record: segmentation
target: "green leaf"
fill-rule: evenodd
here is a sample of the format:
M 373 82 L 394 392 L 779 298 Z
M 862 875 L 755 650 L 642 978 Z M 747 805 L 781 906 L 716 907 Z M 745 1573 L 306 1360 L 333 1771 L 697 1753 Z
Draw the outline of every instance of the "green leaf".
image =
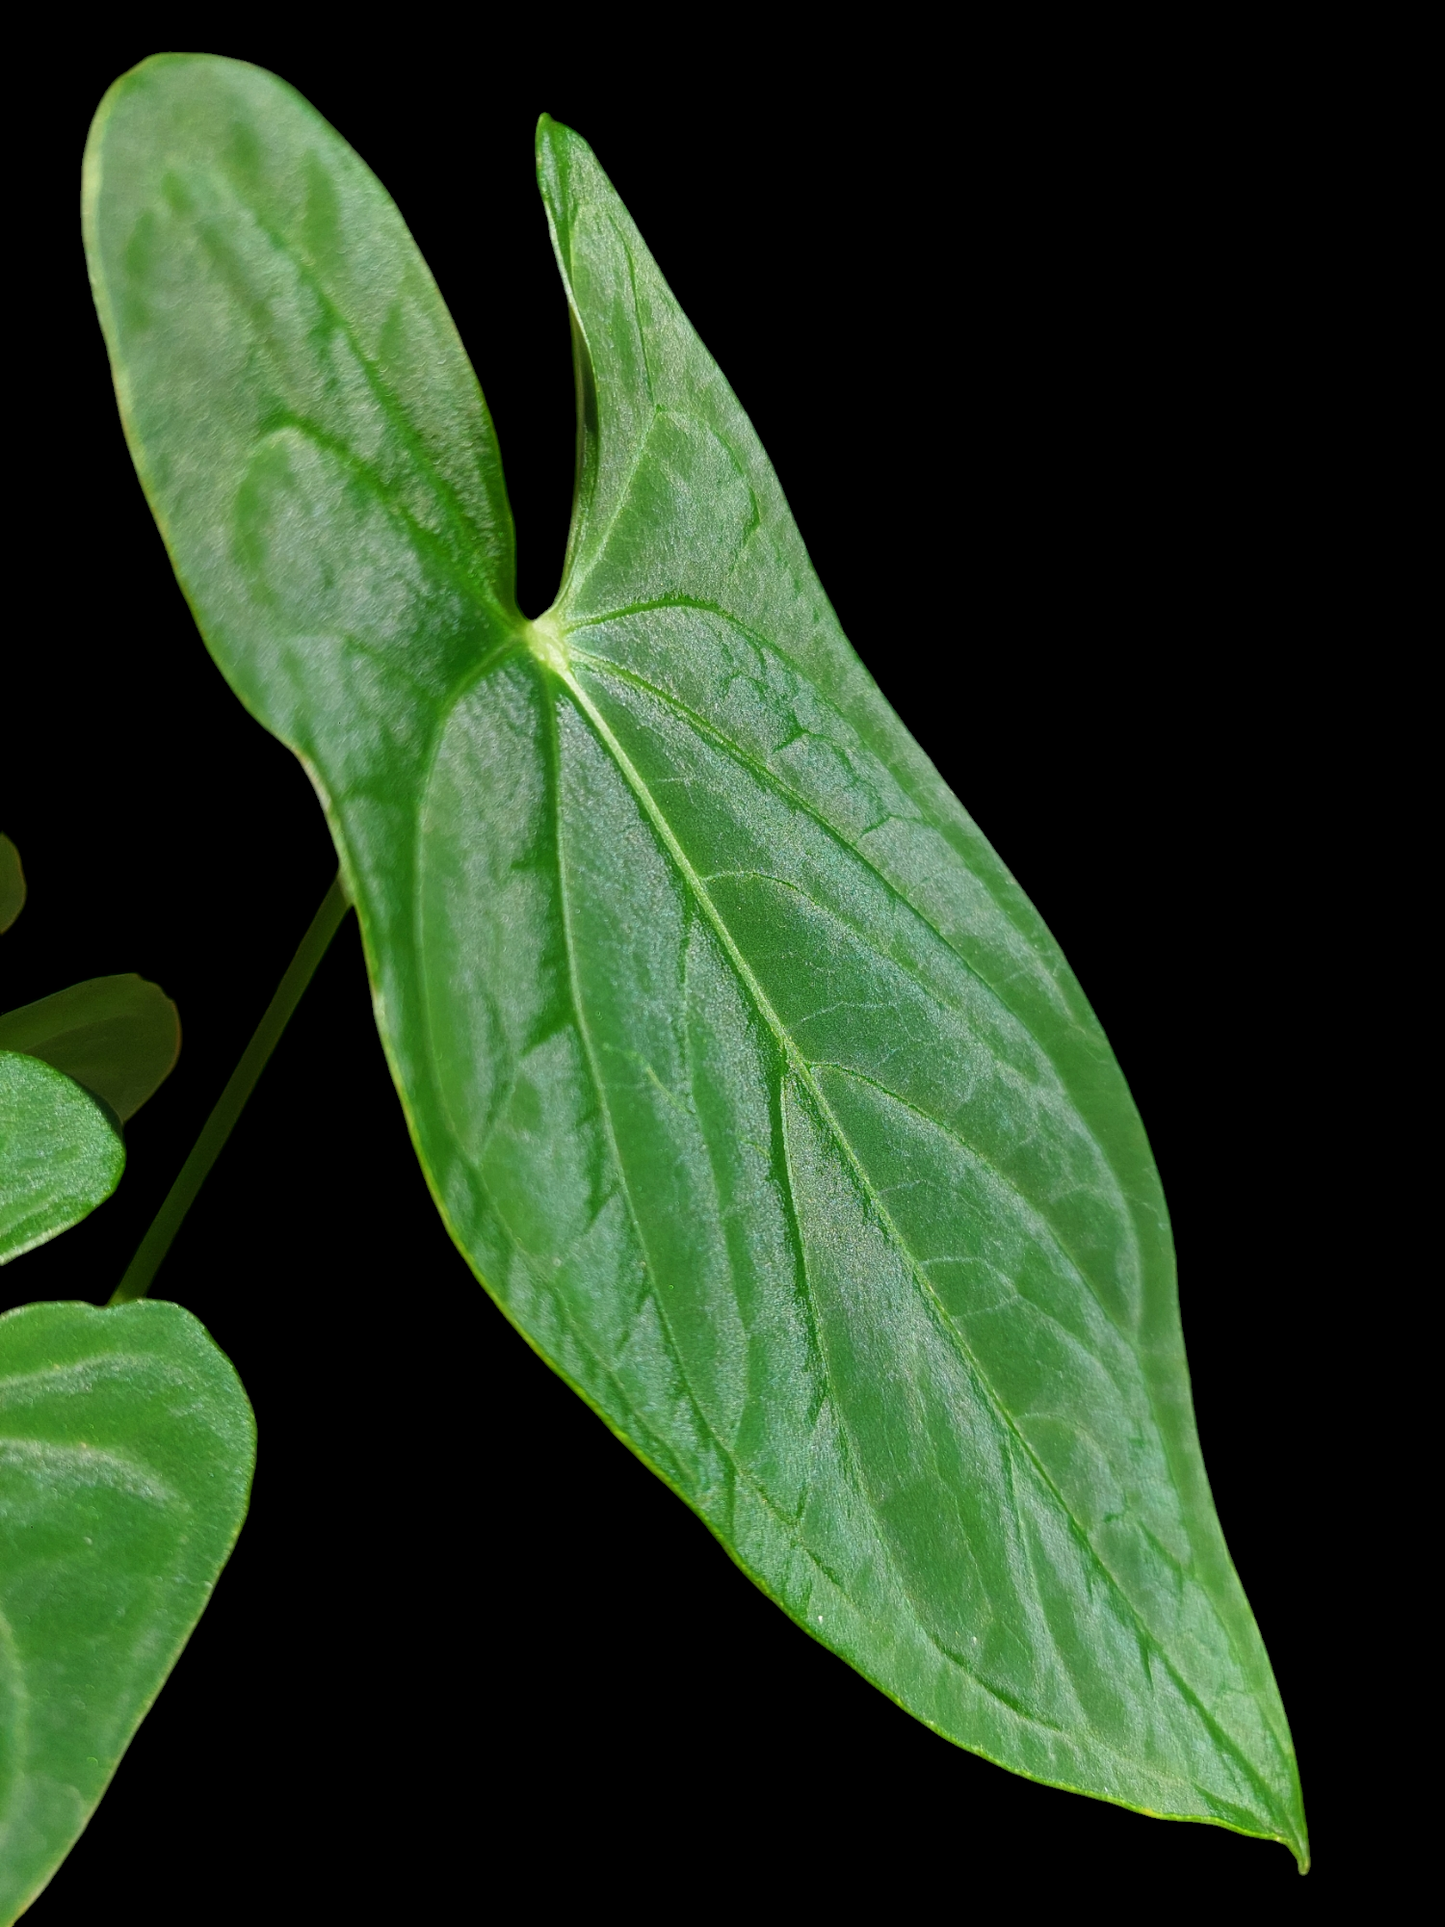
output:
M 25 1052 L 52 1065 L 103 1098 L 122 1120 L 128 1119 L 148 1100 L 174 1067 L 181 1042 L 177 1008 L 156 985 L 131 972 L 88 980 L 0 1016 L 0 1049 Z
M 125 1167 L 125 1148 L 117 1119 L 101 1101 L 66 1075 L 35 1058 L 0 1049 L 0 1265 L 64 1232 L 104 1202 L 116 1187 Z
M 254 1462 L 254 1425 L 248 1401 L 233 1368 L 196 1319 L 175 1304 L 142 1300 L 111 1310 L 75 1303 L 36 1303 L 0 1316 L 0 1921 L 9 1922 L 44 1886 L 85 1826 L 129 1743 L 200 1617 L 244 1520 Z
M 26 885 L 18 849 L 8 836 L 0 833 L 0 932 L 8 930 L 20 913 L 26 899 Z
M 1143 1130 L 1100 1028 L 1042 921 L 890 709 L 839 630 L 763 450 L 584 142 L 544 118 L 539 173 L 575 324 L 581 463 L 565 580 L 553 609 L 530 624 L 515 611 L 510 523 L 486 409 L 436 290 L 384 190 L 332 130 L 282 82 L 235 62 L 166 56 L 127 75 L 105 99 L 88 146 L 84 208 L 91 272 L 133 455 L 209 648 L 249 708 L 303 758 L 323 799 L 364 935 L 380 1026 L 423 1164 L 452 1234 L 506 1314 L 795 1619 L 940 1733 L 1020 1772 L 1155 1813 L 1211 1821 L 1306 1848 L 1294 1753 L 1266 1656 L 1214 1516 L 1193 1423 L 1165 1205 Z

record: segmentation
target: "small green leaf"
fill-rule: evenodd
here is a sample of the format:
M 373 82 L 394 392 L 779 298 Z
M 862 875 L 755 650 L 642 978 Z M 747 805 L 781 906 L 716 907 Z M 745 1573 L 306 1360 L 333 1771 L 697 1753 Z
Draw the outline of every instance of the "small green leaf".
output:
M 254 1424 L 247 1398 L 229 1362 L 194 1318 L 175 1304 L 142 1300 L 111 1310 L 74 1303 L 36 1303 L 0 1316 L 0 1921 L 9 1922 L 42 1889 L 84 1828 L 129 1743 L 200 1617 L 244 1520 L 254 1462 Z
M 91 1092 L 38 1058 L 0 1050 L 0 1265 L 45 1242 L 79 1222 L 111 1195 L 125 1167 L 125 1147 L 116 1117 Z
M 26 885 L 18 849 L 8 836 L 0 833 L 0 932 L 7 930 L 15 921 L 24 905 L 26 894 Z
M 177 1008 L 156 985 L 131 972 L 88 980 L 0 1016 L 0 1048 L 40 1058 L 102 1097 L 122 1121 L 132 1116 L 153 1094 L 174 1067 L 181 1042 Z
M 890 709 L 841 632 L 759 441 L 584 141 L 544 118 L 538 170 L 573 319 L 581 460 L 564 582 L 552 610 L 530 623 L 515 608 L 511 525 L 491 425 L 455 330 L 392 202 L 355 154 L 291 88 L 242 63 L 167 55 L 124 77 L 102 103 L 87 150 L 84 207 L 91 275 L 134 458 L 208 646 L 249 709 L 303 758 L 324 802 L 364 937 L 380 1027 L 424 1167 L 454 1238 L 510 1318 L 794 1618 L 937 1731 L 1023 1774 L 1162 1815 L 1208 1821 L 1307 1848 L 1294 1750 L 1266 1655 L 1215 1518 L 1193 1422 L 1167 1213 L 1144 1131 L 1097 1020 L 1038 914 Z M 877 477 L 859 477 L 860 535 L 880 513 Z

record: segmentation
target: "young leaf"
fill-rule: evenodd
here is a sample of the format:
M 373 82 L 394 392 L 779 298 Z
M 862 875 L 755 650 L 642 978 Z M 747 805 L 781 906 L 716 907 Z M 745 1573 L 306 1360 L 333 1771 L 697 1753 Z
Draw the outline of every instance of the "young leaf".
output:
M 0 934 L 9 929 L 23 908 L 26 896 L 26 885 L 18 849 L 8 836 L 0 833 Z
M 38 1058 L 0 1049 L 0 1265 L 66 1231 L 107 1199 L 118 1184 L 125 1165 L 125 1147 L 116 1117 L 91 1092 Z
M 143 1300 L 113 1310 L 72 1303 L 34 1303 L 0 1316 L 0 1920 L 9 1922 L 43 1888 L 84 1827 L 204 1608 L 244 1520 L 254 1460 L 254 1421 L 233 1367 L 194 1318 L 175 1304 Z
M 0 1016 L 0 1049 L 25 1052 L 52 1065 L 103 1098 L 123 1122 L 148 1100 L 174 1067 L 181 1043 L 177 1008 L 156 985 L 129 973 L 88 980 Z
M 1214 1516 L 1192 1418 L 1166 1211 L 1144 1133 L 1098 1023 L 1037 914 L 891 711 L 840 632 L 763 450 L 584 142 L 544 118 L 539 172 L 574 321 L 581 463 L 565 579 L 553 609 L 530 623 L 514 607 L 511 527 L 490 422 L 457 336 L 393 204 L 349 147 L 284 83 L 233 61 L 164 56 L 116 83 L 91 130 L 83 199 L 92 278 L 134 459 L 210 649 L 248 707 L 304 759 L 323 798 L 364 935 L 382 1034 L 427 1176 L 455 1239 L 508 1316 L 794 1618 L 939 1732 L 1022 1773 L 1160 1814 L 1211 1821 L 1306 1848 L 1294 1753 L 1267 1659 Z

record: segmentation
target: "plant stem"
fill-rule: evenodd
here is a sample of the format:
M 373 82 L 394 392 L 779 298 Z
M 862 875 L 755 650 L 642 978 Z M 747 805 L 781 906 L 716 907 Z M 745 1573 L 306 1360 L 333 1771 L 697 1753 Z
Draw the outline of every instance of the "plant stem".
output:
M 317 911 L 258 1026 L 109 1303 L 114 1306 L 145 1296 L 186 1214 L 246 1104 L 257 1081 L 349 907 L 338 873 Z

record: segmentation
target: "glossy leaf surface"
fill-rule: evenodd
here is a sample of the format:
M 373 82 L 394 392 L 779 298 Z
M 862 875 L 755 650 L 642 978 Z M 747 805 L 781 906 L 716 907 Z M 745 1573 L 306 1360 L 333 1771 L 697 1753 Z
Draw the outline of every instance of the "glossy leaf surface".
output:
M 10 1922 L 45 1884 L 87 1822 L 121 1757 L 204 1609 L 244 1518 L 255 1457 L 251 1410 L 233 1368 L 194 1318 L 175 1304 L 144 1300 L 111 1310 L 67 1302 L 29 1305 L 0 1316 L 0 1921 Z
M 0 833 L 0 932 L 7 930 L 14 922 L 24 905 L 26 894 L 26 885 L 21 861 L 17 847 L 8 836 Z
M 131 972 L 88 980 L 0 1016 L 0 1049 L 22 1051 L 44 1060 L 102 1097 L 123 1121 L 129 1118 L 144 1104 L 174 1067 L 181 1042 L 177 1008 L 156 985 Z
M 0 1265 L 72 1227 L 108 1198 L 120 1180 L 125 1165 L 125 1148 L 116 1117 L 92 1093 L 38 1058 L 0 1049 Z
M 511 526 L 486 409 L 435 287 L 383 189 L 329 127 L 281 82 L 232 62 L 166 57 L 118 82 L 96 118 L 86 168 L 91 272 L 135 461 L 210 649 L 250 709 L 306 760 L 325 802 L 366 944 L 381 1029 L 425 1169 L 455 1239 L 516 1325 L 794 1617 L 937 1731 L 1020 1772 L 1159 1813 L 1210 1820 L 1305 1847 L 1298 1784 L 1283 1710 L 1211 1504 L 1192 1419 L 1166 1211 L 1144 1133 L 1098 1023 L 1035 911 L 884 701 L 838 628 L 764 452 L 584 142 L 544 119 L 539 174 L 575 325 L 582 461 L 565 580 L 552 611 L 530 624 L 514 608 Z

